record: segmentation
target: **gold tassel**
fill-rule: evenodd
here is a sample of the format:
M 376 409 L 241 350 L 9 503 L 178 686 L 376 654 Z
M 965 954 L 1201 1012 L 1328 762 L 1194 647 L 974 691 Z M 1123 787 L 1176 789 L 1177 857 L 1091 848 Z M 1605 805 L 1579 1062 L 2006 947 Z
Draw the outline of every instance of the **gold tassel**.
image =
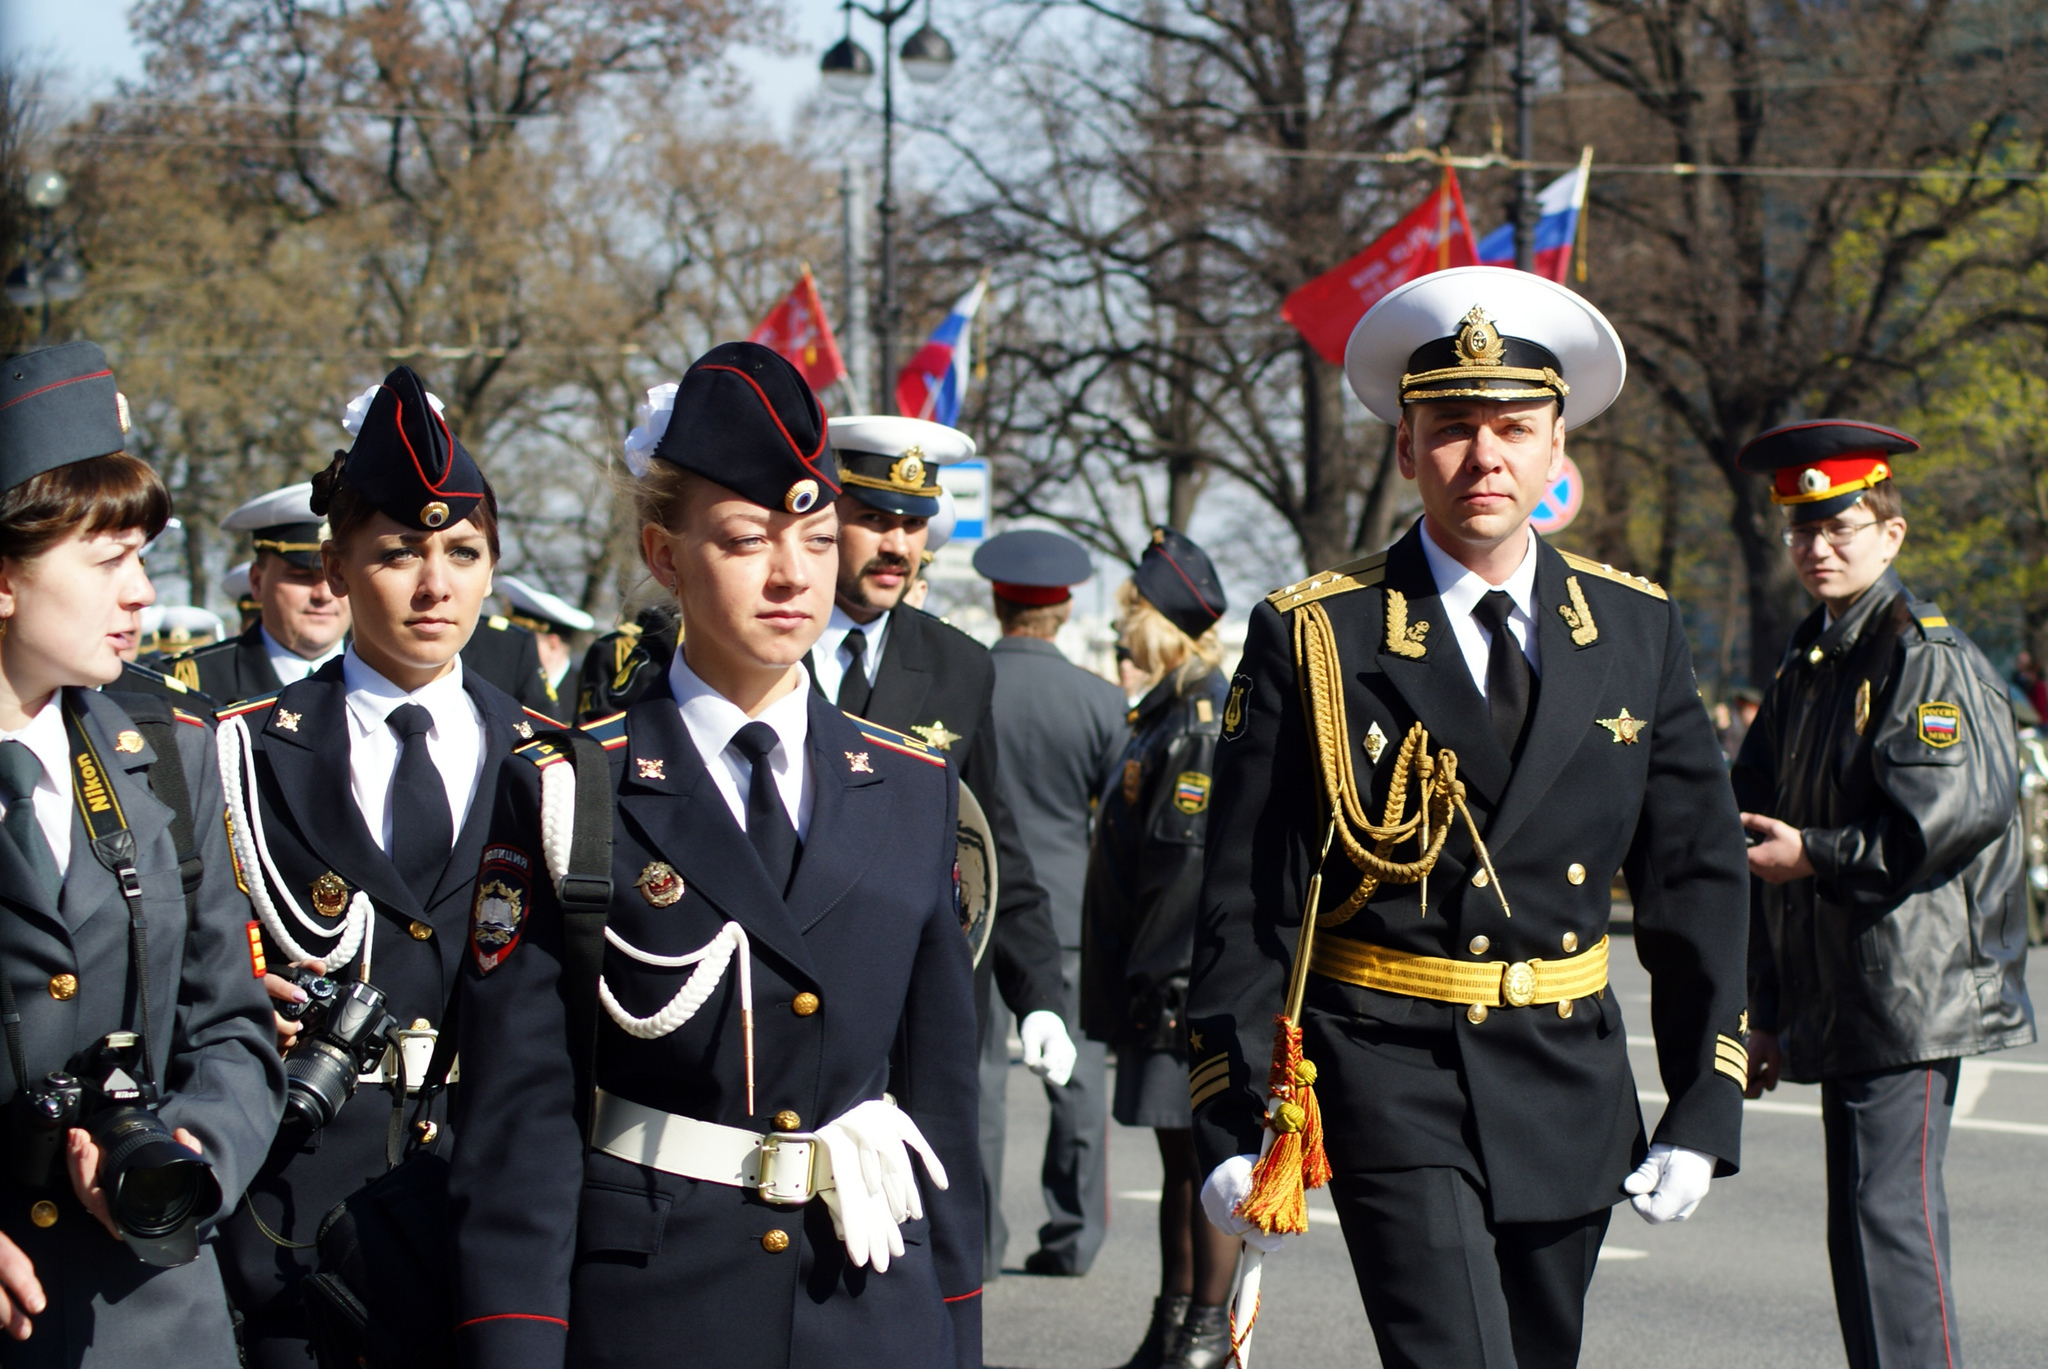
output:
M 1301 1234 L 1307 1231 L 1306 1189 L 1324 1187 L 1332 1173 L 1325 1151 L 1320 1110 L 1313 1089 L 1316 1067 L 1303 1058 L 1301 1029 L 1284 1014 L 1277 1016 L 1273 1059 L 1269 1076 L 1269 1094 L 1275 1099 L 1267 1119 L 1275 1141 L 1253 1170 L 1251 1189 L 1236 1211 L 1268 1233 Z

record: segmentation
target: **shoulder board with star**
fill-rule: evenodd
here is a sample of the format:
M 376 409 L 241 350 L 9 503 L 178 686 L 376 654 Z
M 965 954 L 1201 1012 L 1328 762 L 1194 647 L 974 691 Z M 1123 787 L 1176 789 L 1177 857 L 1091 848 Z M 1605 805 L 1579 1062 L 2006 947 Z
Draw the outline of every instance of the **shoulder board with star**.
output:
M 1937 605 L 1928 601 L 1909 600 L 1909 612 L 1919 629 L 1923 640 L 1941 643 L 1951 643 L 1955 641 L 1956 633 L 1942 609 Z
M 622 710 L 601 718 L 594 719 L 581 725 L 580 730 L 596 739 L 607 750 L 615 750 L 627 744 L 628 735 L 625 721 L 627 714 Z
M 171 709 L 173 718 L 177 721 L 189 724 L 204 729 L 209 725 L 204 718 L 174 707 Z
M 124 669 L 144 678 L 151 684 L 160 687 L 168 692 L 181 694 L 197 692 L 195 688 L 175 676 L 136 662 L 125 663 Z M 118 684 L 112 688 L 120 689 Z
M 222 722 L 235 717 L 243 717 L 273 706 L 279 698 L 281 690 L 241 702 L 220 711 L 217 716 Z
M 559 733 L 568 730 L 561 725 L 550 723 L 540 736 L 514 749 L 512 754 L 540 769 L 571 759 L 571 753 L 546 732 Z M 596 739 L 607 752 L 617 751 L 627 746 L 628 738 L 625 722 L 626 714 L 622 711 L 584 724 L 578 730 Z
M 1267 596 L 1267 602 L 1283 613 L 1327 597 L 1379 584 L 1384 577 L 1387 552 L 1380 551 L 1315 574 L 1273 592 Z
M 1619 570 L 1608 564 L 1597 562 L 1569 552 L 1559 551 L 1560 555 L 1573 571 L 1613 582 L 1660 600 L 1668 600 L 1668 595 L 1664 589 L 1648 579 Z
M 883 747 L 943 768 L 946 763 L 943 754 L 920 738 L 896 731 L 848 713 L 847 718 L 853 722 L 865 739 Z

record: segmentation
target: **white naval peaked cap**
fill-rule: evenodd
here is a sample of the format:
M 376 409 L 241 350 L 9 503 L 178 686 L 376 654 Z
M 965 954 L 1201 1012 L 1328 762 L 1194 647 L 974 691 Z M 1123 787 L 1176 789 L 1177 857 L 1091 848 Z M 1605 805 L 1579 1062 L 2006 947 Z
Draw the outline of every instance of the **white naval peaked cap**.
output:
M 1419 349 L 1454 338 L 1477 308 L 1505 340 L 1532 343 L 1550 353 L 1569 392 L 1562 402 L 1565 427 L 1577 428 L 1605 411 L 1620 393 L 1626 376 L 1625 352 L 1613 326 L 1593 304 L 1564 286 L 1528 272 L 1496 266 L 1465 266 L 1434 272 L 1400 285 L 1383 297 L 1357 324 L 1346 346 L 1344 369 L 1353 391 L 1377 419 L 1394 426 L 1401 417 L 1403 382 Z M 1483 365 L 1473 365 L 1472 374 L 1483 375 Z
M 949 465 L 972 458 L 977 450 L 973 440 L 956 428 L 923 419 L 893 415 L 856 415 L 829 419 L 828 444 L 836 451 L 899 457 L 917 447 L 927 465 Z
M 252 590 L 250 575 L 252 562 L 244 561 L 228 569 L 223 575 L 219 583 L 220 591 L 238 602 L 249 597 Z
M 151 605 L 140 612 L 140 630 L 145 634 L 153 632 L 160 634 L 184 633 L 192 637 L 207 635 L 219 640 L 225 636 L 224 623 L 219 616 L 206 609 L 189 605 Z
M 496 590 L 516 614 L 533 618 L 573 631 L 590 631 L 596 626 L 594 617 L 557 596 L 540 589 L 512 575 L 500 574 L 495 577 Z
M 253 498 L 232 511 L 221 523 L 223 530 L 250 532 L 289 524 L 318 524 L 324 521 L 311 510 L 311 482 L 300 482 Z
M 950 541 L 957 522 L 957 503 L 951 491 L 942 487 L 937 496 L 939 510 L 927 520 L 926 552 L 934 554 Z

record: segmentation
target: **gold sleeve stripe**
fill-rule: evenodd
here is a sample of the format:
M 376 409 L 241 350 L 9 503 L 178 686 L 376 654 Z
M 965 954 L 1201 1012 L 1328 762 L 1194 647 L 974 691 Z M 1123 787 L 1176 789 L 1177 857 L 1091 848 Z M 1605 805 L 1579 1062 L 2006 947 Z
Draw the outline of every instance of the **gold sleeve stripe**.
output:
M 1747 1066 L 1736 1064 L 1724 1056 L 1717 1056 L 1714 1067 L 1715 1071 L 1729 1078 L 1739 1087 L 1747 1087 Z
M 1737 1038 L 1724 1034 L 1719 1034 L 1716 1039 L 1717 1047 L 1730 1049 L 1740 1054 L 1746 1055 L 1746 1044 Z
M 1267 599 L 1278 611 L 1286 612 L 1322 598 L 1379 584 L 1384 577 L 1385 552 L 1376 552 L 1286 586 L 1268 595 Z
M 1605 563 L 1601 563 L 1567 552 L 1559 552 L 1564 560 L 1576 571 L 1610 581 L 1661 600 L 1669 599 L 1666 590 L 1645 578 L 1629 574 Z
M 1191 1108 L 1198 1109 L 1214 1097 L 1227 1091 L 1229 1087 L 1227 1074 L 1197 1088 L 1191 1086 Z
M 1214 1077 L 1227 1076 L 1229 1068 L 1229 1060 L 1227 1056 L 1216 1056 L 1196 1067 L 1190 1072 L 1191 1085 L 1199 1085 L 1207 1082 Z

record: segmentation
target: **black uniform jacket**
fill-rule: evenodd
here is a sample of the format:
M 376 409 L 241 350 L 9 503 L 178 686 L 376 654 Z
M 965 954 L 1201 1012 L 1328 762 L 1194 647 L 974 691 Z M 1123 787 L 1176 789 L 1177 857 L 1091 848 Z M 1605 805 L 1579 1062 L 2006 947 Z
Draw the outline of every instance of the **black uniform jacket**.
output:
M 1742 807 L 1798 826 L 1816 877 L 1759 889 L 1750 949 L 1750 1026 L 1782 1037 L 1786 1078 L 1810 1081 L 2026 1044 L 2036 1038 L 2025 982 L 2026 913 L 2024 836 L 2017 803 L 2017 747 L 2011 710 L 1998 676 L 1976 646 L 1932 605 L 1913 601 L 1894 573 L 1889 572 L 1831 626 L 1819 608 L 1799 627 L 1743 745 L 1733 776 Z
M 500 615 L 485 615 L 461 652 L 466 669 L 512 697 L 520 705 L 555 719 L 563 711 L 541 668 L 534 634 Z M 274 694 L 284 686 L 271 665 L 259 622 L 235 637 L 188 651 L 166 661 L 167 669 L 174 679 L 224 705 Z
M 1168 1041 L 1164 1028 L 1182 1018 L 1192 955 L 1205 839 L 1226 684 L 1212 673 L 1194 681 L 1182 695 L 1169 674 L 1130 713 L 1132 734 L 1102 793 L 1088 870 L 1083 952 L 1081 1026 L 1090 1037 L 1117 1043 L 1132 1041 L 1151 1048 L 1184 1049 L 1184 1038 L 1175 1030 Z
M 177 756 L 160 756 L 142 739 L 117 701 L 91 690 L 66 689 L 62 706 L 79 713 L 136 844 L 146 921 L 152 1053 L 167 1125 L 193 1130 L 231 1208 L 261 1161 L 280 1116 L 285 1091 L 266 997 L 254 972 L 246 928 L 251 913 L 237 886 L 224 825 L 222 792 L 211 732 L 193 715 L 180 716 Z M 233 1362 L 234 1346 L 210 1244 L 196 1262 L 172 1270 L 147 1267 L 82 1209 L 63 1176 L 45 1193 L 27 1189 L 0 1177 L 0 1229 L 29 1256 L 49 1302 L 27 1343 L 6 1342 L 0 1360 L 9 1365 L 164 1365 L 210 1369 Z M 42 893 L 11 841 L 0 840 L 0 961 L 17 1001 L 29 1076 L 38 1081 L 111 1032 L 140 1028 L 130 1011 L 129 912 L 114 875 L 95 860 L 86 828 L 74 810 L 71 857 L 60 897 L 53 905 Z M 148 771 L 182 764 L 204 868 L 194 910 L 188 910 L 170 827 L 172 811 L 151 793 Z M 30 1222 L 31 1205 L 45 1196 L 57 1202 L 59 1219 L 46 1229 Z M 0 1108 L 12 1117 L 18 1084 L 11 1071 L 0 1071 Z
M 190 713 L 211 725 L 217 704 L 212 697 L 186 684 L 177 678 L 140 662 L 124 663 L 122 678 L 108 688 L 117 692 L 151 695 L 167 700 L 172 707 Z
M 313 887 L 330 874 L 370 897 L 375 922 L 369 936 L 370 982 L 388 995 L 387 1008 L 407 1025 L 442 1023 L 465 950 L 473 882 L 489 823 L 498 770 L 509 753 L 549 720 L 525 712 L 504 693 L 465 669 L 464 687 L 484 720 L 484 759 L 471 808 L 432 897 L 423 905 L 375 841 L 351 794 L 349 726 L 342 661 L 336 658 L 309 677 L 271 696 L 225 710 L 223 720 L 239 718 L 251 737 L 263 847 L 301 909 L 318 918 Z M 363 1083 L 331 1124 L 310 1136 L 295 1132 L 278 1135 L 244 1205 L 224 1229 L 224 1272 L 232 1300 L 250 1321 L 251 1336 L 305 1334 L 291 1316 L 298 1303 L 298 1281 L 315 1266 L 315 1252 L 286 1250 L 260 1232 L 249 1211 L 290 1242 L 311 1242 L 332 1206 L 387 1169 L 387 1136 L 395 1100 L 391 1089 Z M 274 890 L 271 897 L 302 948 L 316 953 L 335 944 L 299 926 Z M 362 968 L 360 951 L 347 964 L 327 963 L 329 976 L 354 980 Z M 281 972 L 288 958 L 281 946 L 266 947 L 273 972 Z M 444 1126 L 432 1147 L 444 1155 L 452 1148 L 453 1134 Z M 243 871 L 244 878 L 271 878 L 265 871 Z
M 849 1268 L 823 1202 L 775 1207 L 744 1189 L 674 1176 L 583 1147 L 561 985 L 564 928 L 539 841 L 539 746 L 506 765 L 480 883 L 498 910 L 522 908 L 516 938 L 487 973 L 470 956 L 460 1024 L 463 1077 L 451 1187 L 458 1216 L 457 1312 L 464 1364 L 475 1366 L 786 1366 L 979 1366 L 982 1239 L 976 1146 L 977 1088 L 969 957 L 955 905 L 955 786 L 944 759 L 913 739 L 856 723 L 814 696 L 807 741 L 816 794 L 807 837 L 787 896 L 774 891 L 664 689 L 592 730 L 611 750 L 616 798 L 609 930 L 643 952 L 674 957 L 702 948 L 731 920 L 751 939 L 756 1106 L 747 1112 L 737 959 L 693 1018 L 664 1038 L 632 1038 L 599 1010 L 595 1066 L 598 1087 L 649 1107 L 761 1133 L 786 1109 L 810 1130 L 887 1091 L 915 1121 L 948 1170 L 949 1190 L 921 1180 L 925 1219 L 905 1224 L 906 1254 L 884 1273 Z M 607 946 L 602 974 L 625 1012 L 644 1017 L 670 1001 L 692 970 L 650 967 Z M 660 864 L 681 878 L 680 898 L 663 880 Z
M 609 717 L 630 707 L 663 682 L 677 646 L 680 622 L 673 605 L 664 603 L 644 608 L 634 621 L 596 639 L 586 652 L 579 668 L 573 720 L 580 724 Z
M 1563 958 L 1567 933 L 1582 953 L 1608 933 L 1612 876 L 1624 873 L 1634 904 L 1634 949 L 1653 979 L 1651 1018 L 1668 1102 L 1655 1139 L 1714 1155 L 1728 1174 L 1738 1161 L 1742 1069 L 1731 1061 L 1716 1069 L 1718 1037 L 1740 1052 L 1747 889 L 1745 849 L 1721 753 L 1698 695 L 1678 611 L 1655 586 L 1539 544 L 1534 597 L 1541 679 L 1517 763 L 1503 754 L 1440 603 L 1416 528 L 1388 551 L 1280 590 L 1253 610 L 1243 661 L 1225 709 L 1189 1009 L 1196 1138 L 1206 1164 L 1258 1149 L 1273 1031 L 1325 818 L 1297 680 L 1289 617 L 1305 602 L 1328 610 L 1339 649 L 1344 703 L 1364 805 L 1377 822 L 1400 743 L 1416 720 L 1459 758 L 1458 772 L 1513 911 L 1506 917 L 1493 887 L 1474 887 L 1479 864 L 1462 821 L 1445 844 L 1423 913 L 1416 884 L 1386 886 L 1348 921 L 1318 934 L 1477 963 Z M 1311 973 L 1304 1024 L 1333 1165 L 1342 1173 L 1458 1165 L 1487 1188 L 1495 1221 L 1572 1219 L 1611 1204 L 1646 1146 L 1619 1003 L 1611 990 L 1577 1003 L 1568 1018 L 1551 1005 L 1494 1009 L 1476 1024 L 1458 1005 L 1359 988 Z M 1358 883 L 1340 845 L 1327 863 L 1322 908 L 1334 911 Z M 1388 649 L 1389 592 L 1405 595 L 1410 655 Z M 1576 609 L 1574 580 L 1589 618 L 1575 635 L 1561 609 Z M 1375 723 L 1387 742 L 1376 765 L 1365 752 Z

